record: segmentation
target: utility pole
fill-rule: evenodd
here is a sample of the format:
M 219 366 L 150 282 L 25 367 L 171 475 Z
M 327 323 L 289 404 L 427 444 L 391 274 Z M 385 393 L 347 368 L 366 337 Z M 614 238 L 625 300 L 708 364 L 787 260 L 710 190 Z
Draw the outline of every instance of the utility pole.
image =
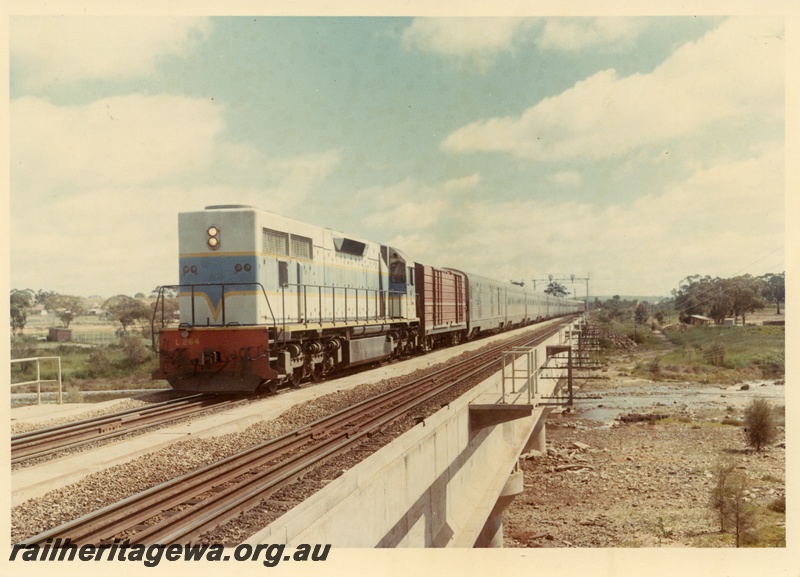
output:
M 589 310 L 590 306 L 589 299 L 589 287 L 590 275 L 583 277 L 577 277 L 576 275 L 572 274 L 567 277 L 555 277 L 551 274 L 546 278 L 536 278 L 532 279 L 534 291 L 536 290 L 536 282 L 570 281 L 573 285 L 577 281 L 584 281 L 586 288 L 586 295 L 585 318 L 588 323 L 589 317 Z

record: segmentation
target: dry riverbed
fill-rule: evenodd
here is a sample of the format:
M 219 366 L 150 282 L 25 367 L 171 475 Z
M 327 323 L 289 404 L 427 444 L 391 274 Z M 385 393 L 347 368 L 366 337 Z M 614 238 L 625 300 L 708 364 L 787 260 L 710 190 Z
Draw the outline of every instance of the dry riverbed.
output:
M 602 375 L 608 378 L 588 382 L 581 393 L 603 398 L 577 401 L 575 412 L 550 415 L 546 432 L 548 453 L 522 460 L 525 488 L 504 513 L 505 547 L 734 547 L 733 536 L 721 533 L 718 517 L 708 504 L 715 482 L 714 470 L 722 461 L 730 461 L 749 478 L 747 501 L 758 506 L 758 547 L 785 546 L 785 515 L 770 509 L 785 496 L 786 451 L 783 412 L 783 381 L 769 381 L 718 387 L 671 383 L 664 384 L 632 379 L 614 369 Z M 735 423 L 743 418 L 743 408 L 757 395 L 766 398 L 775 409 L 780 432 L 777 441 L 757 454 L 746 445 L 742 426 Z M 665 419 L 622 422 L 619 415 L 664 415 Z

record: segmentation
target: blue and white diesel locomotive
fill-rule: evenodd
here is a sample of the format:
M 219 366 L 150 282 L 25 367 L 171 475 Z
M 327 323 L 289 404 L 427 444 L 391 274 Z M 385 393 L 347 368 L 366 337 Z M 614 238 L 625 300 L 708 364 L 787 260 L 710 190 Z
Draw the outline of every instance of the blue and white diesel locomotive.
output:
M 396 247 L 368 241 L 247 206 L 221 205 L 179 215 L 179 285 L 161 287 L 153 321 L 154 346 L 159 356 L 159 368 L 152 377 L 166 380 L 175 389 L 210 392 L 273 391 L 283 382 L 295 386 L 305 379 L 318 380 L 340 369 L 430 350 L 434 347 L 455 344 L 484 333 L 507 329 L 553 317 L 582 312 L 584 303 L 527 291 L 521 287 L 450 269 L 443 269 L 417 263 Z M 171 320 L 165 305 L 168 294 L 177 294 L 180 319 Z

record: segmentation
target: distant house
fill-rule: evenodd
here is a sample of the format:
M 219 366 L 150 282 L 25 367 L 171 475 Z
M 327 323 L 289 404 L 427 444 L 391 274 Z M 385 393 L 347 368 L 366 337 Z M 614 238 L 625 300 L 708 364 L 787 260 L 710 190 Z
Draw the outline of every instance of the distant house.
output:
M 688 324 L 693 325 L 710 325 L 714 323 L 713 319 L 702 315 L 690 315 L 687 320 Z
M 34 314 L 42 316 L 47 316 L 48 314 L 44 304 L 38 304 L 33 307 L 32 308 L 31 310 Z

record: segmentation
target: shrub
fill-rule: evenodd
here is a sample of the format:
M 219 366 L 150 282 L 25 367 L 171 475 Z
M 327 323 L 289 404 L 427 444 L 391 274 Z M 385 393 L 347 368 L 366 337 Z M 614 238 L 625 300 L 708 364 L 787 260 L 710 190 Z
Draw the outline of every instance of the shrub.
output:
M 784 495 L 775 499 L 769 503 L 768 508 L 770 510 L 779 513 L 786 513 L 786 499 Z
M 725 357 L 725 349 L 722 345 L 718 344 L 713 344 L 702 354 L 708 363 L 714 366 L 721 367 L 724 365 Z
M 759 451 L 765 446 L 773 442 L 777 436 L 777 430 L 772 409 L 768 402 L 763 399 L 754 399 L 746 408 L 744 413 L 745 433 L 748 444 Z
M 96 348 L 90 353 L 85 373 L 88 378 L 98 378 L 110 376 L 113 370 L 113 364 L 106 349 L 102 348 Z
M 20 359 L 36 357 L 38 349 L 36 343 L 28 338 L 22 337 L 11 338 L 11 348 L 10 346 L 11 359 Z M 17 370 L 25 372 L 29 370 L 35 364 L 32 362 L 13 363 L 11 367 L 16 367 Z
M 150 353 L 146 346 L 143 343 L 141 339 L 135 336 L 128 335 L 121 337 L 120 345 L 125 356 L 128 364 L 132 367 L 142 364 L 148 359 Z

